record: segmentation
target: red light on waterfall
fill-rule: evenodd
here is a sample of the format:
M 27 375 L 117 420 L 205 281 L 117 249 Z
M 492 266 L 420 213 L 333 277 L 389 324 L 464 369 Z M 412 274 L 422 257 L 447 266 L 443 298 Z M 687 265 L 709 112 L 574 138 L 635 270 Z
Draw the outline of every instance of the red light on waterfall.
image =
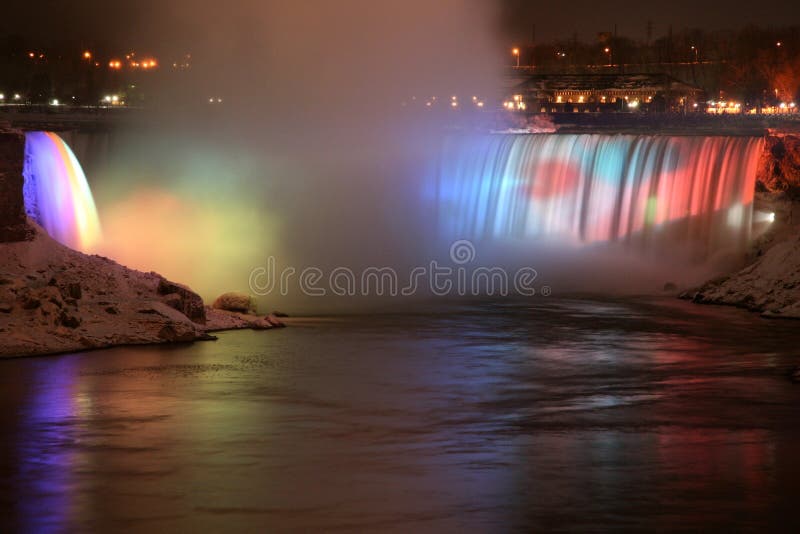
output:
M 532 198 L 537 198 L 542 199 L 552 197 L 556 197 L 571 194 L 576 190 L 580 181 L 580 169 L 575 165 L 561 161 L 553 160 L 545 161 L 526 171 L 535 174 L 535 179 L 531 185 L 529 193 Z

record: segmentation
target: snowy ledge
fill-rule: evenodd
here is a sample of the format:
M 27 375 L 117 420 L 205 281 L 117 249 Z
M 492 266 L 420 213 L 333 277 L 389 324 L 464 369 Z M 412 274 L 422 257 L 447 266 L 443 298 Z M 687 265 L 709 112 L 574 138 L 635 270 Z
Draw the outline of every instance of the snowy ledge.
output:
M 127 345 L 184 342 L 216 339 L 208 332 L 243 328 L 266 329 L 284 325 L 274 316 L 260 317 L 252 314 L 232 312 L 206 307 L 198 295 L 185 286 L 171 282 L 155 272 L 147 273 L 130 269 L 104 257 L 86 255 L 59 244 L 31 221 L 29 240 L 0 243 L 0 357 L 15 357 L 62 353 Z

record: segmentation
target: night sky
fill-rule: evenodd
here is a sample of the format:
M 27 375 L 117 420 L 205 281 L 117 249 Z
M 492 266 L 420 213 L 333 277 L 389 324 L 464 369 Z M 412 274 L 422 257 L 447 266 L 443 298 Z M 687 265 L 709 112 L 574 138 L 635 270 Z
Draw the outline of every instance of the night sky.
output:
M 598 32 L 613 31 L 615 23 L 619 34 L 643 41 L 647 37 L 647 21 L 652 21 L 654 38 L 666 35 L 671 24 L 675 31 L 687 28 L 701 28 L 706 30 L 737 29 L 750 24 L 765 26 L 784 26 L 800 24 L 800 10 L 795 0 L 767 0 L 756 2 L 746 2 L 742 0 L 672 0 L 668 2 L 633 2 L 626 0 L 579 0 L 561 1 L 503 0 L 503 20 L 510 39 L 522 42 L 529 41 L 535 23 L 537 40 L 570 39 L 576 32 L 580 40 L 593 40 Z
M 532 26 L 536 25 L 536 40 L 543 41 L 557 38 L 570 39 L 576 33 L 579 39 L 592 40 L 600 31 L 612 31 L 616 23 L 619 34 L 638 39 L 646 38 L 648 20 L 653 22 L 653 38 L 665 35 L 671 24 L 676 31 L 685 28 L 722 29 L 754 24 L 763 26 L 800 24 L 800 14 L 795 0 L 763 0 L 759 2 L 747 2 L 728 0 L 675 0 L 668 2 L 631 2 L 623 0 L 572 0 L 568 2 L 520 0 L 496 0 L 503 41 L 524 43 L 531 40 Z M 87 44 L 100 43 L 125 47 L 134 45 L 167 49 L 186 47 L 191 40 L 203 39 L 192 21 L 200 11 L 202 21 L 240 16 L 244 18 L 251 9 L 269 9 L 268 2 L 244 0 L 226 2 L 195 0 L 112 2 L 105 0 L 43 0 L 39 2 L 21 2 L 5 3 L 0 20 L 2 35 L 22 34 L 36 40 L 86 40 Z M 388 8 L 385 2 L 369 2 L 358 0 L 336 0 L 345 10 L 363 4 L 365 9 L 417 9 L 423 17 L 425 10 L 415 7 L 425 3 L 399 2 Z M 463 0 L 468 7 L 471 0 Z

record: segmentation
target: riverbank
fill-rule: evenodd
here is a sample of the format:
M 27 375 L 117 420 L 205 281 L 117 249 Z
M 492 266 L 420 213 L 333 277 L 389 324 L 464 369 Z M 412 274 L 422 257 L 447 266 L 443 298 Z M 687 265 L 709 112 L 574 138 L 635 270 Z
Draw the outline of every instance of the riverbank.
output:
M 104 257 L 86 255 L 59 244 L 41 228 L 29 222 L 30 238 L 22 241 L 0 243 L 0 357 L 30 356 L 88 350 L 116 346 L 184 342 L 216 339 L 208 332 L 244 328 L 267 329 L 283 325 L 275 318 L 215 309 L 205 306 L 201 297 L 185 286 L 168 280 L 155 272 L 146 273 L 130 269 Z
M 708 281 L 700 287 L 683 293 L 680 297 L 701 304 L 714 304 L 734 306 L 761 313 L 762 317 L 775 318 L 800 319 L 800 135 L 774 133 L 766 138 L 765 150 L 759 165 L 757 177 L 757 191 L 755 200 L 756 226 L 769 224 L 769 228 L 751 244 L 747 266 L 737 272 Z

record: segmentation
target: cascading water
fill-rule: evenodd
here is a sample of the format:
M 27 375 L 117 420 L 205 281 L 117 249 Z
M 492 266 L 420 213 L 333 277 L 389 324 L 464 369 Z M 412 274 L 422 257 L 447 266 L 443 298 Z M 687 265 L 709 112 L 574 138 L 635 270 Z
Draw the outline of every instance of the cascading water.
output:
M 101 234 L 99 219 L 92 194 L 83 171 L 75 155 L 63 139 L 53 132 L 28 132 L 26 138 L 23 193 L 27 215 L 37 222 L 56 240 L 72 248 L 86 252 L 92 249 L 99 241 Z
M 470 137 L 455 136 L 446 140 L 436 181 L 431 190 L 435 197 L 440 228 L 445 237 L 478 239 L 533 238 L 581 244 L 618 241 L 654 246 L 665 242 L 691 244 L 696 255 L 705 256 L 722 248 L 746 244 L 750 233 L 756 169 L 763 142 L 760 138 L 693 136 L 589 135 L 555 134 L 551 135 L 494 135 Z

